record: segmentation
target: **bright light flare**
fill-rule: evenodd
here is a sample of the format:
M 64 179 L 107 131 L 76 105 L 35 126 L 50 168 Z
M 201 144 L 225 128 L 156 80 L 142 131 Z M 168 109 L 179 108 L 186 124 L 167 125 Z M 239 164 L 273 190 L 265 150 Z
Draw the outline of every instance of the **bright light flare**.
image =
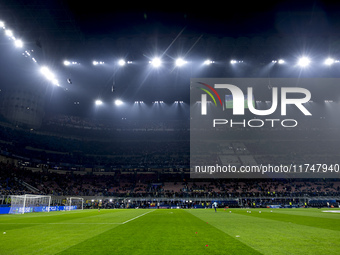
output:
M 229 62 L 232 64 L 243 63 L 243 61 L 241 60 L 235 60 L 233 59 Z
M 99 99 L 98 98 L 95 102 L 95 105 L 98 106 L 102 105 L 104 103 Z
M 97 65 L 102 65 L 105 63 L 102 61 L 97 61 L 95 60 L 91 63 L 96 66 Z
M 209 60 L 205 60 L 204 63 L 204 65 L 209 65 L 215 62 L 213 61 L 212 61 L 208 59 Z
M 153 60 L 148 63 L 152 64 L 152 66 L 156 68 L 160 67 L 162 63 L 160 58 L 154 58 Z
M 119 106 L 123 104 L 123 101 L 122 101 L 118 99 L 116 101 L 115 99 L 115 103 L 114 101 L 115 105 Z
M 40 72 L 44 75 L 47 80 L 51 81 L 53 85 L 59 86 L 59 82 L 58 81 L 55 77 L 55 75 L 47 68 L 49 67 L 43 66 L 45 67 L 41 67 Z
M 13 37 L 13 32 L 10 30 L 5 30 L 5 32 L 6 36 L 11 37 Z
M 335 63 L 335 60 L 332 58 L 327 58 L 324 62 L 324 64 L 329 66 Z
M 307 67 L 310 63 L 311 62 L 309 58 L 305 57 L 301 57 L 298 61 L 298 65 L 301 67 Z
M 20 39 L 16 39 L 14 42 L 15 46 L 18 48 L 22 48 L 23 47 L 23 43 Z
M 119 67 L 120 66 L 124 66 L 126 63 L 127 62 L 123 59 L 120 59 L 118 62 Z
M 186 64 L 188 62 L 186 61 L 181 58 L 180 58 L 178 59 L 177 59 L 175 63 L 176 65 L 176 66 L 180 67 Z
M 284 64 L 286 62 L 282 59 L 278 59 L 280 60 L 272 60 L 272 63 Z
M 2 21 L 0 21 L 0 27 L 4 28 L 5 27 L 5 23 Z

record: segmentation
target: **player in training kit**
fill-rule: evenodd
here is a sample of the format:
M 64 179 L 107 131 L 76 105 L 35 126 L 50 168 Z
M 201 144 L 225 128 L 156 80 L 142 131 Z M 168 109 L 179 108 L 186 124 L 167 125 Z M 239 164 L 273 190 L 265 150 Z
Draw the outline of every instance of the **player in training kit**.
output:
M 213 206 L 215 210 L 216 213 L 217 209 L 217 202 L 215 202 L 214 201 Z

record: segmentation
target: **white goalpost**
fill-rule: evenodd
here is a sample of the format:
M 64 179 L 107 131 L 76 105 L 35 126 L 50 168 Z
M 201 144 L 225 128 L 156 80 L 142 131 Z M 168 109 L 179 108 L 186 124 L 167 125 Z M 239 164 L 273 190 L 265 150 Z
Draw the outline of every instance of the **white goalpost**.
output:
M 83 205 L 84 199 L 80 197 L 68 197 L 66 203 L 65 210 L 69 211 L 70 210 L 77 210 L 75 209 L 80 210 L 78 209 L 82 210 L 83 210 Z
M 26 194 L 24 195 L 11 195 L 11 205 L 9 213 L 12 214 L 22 214 L 32 212 L 50 212 L 51 196 L 39 195 L 34 195 Z

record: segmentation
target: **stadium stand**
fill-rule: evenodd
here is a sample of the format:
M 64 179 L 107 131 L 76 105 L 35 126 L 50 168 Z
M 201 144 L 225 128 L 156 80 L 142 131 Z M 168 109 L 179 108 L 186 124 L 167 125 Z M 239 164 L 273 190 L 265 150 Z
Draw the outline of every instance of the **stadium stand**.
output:
M 5 197 L 14 194 L 32 193 L 45 195 L 50 194 L 55 197 L 78 196 L 89 198 L 87 207 L 93 207 L 92 199 L 98 203 L 98 197 L 102 198 L 101 206 L 107 208 L 126 206 L 139 207 L 150 205 L 145 203 L 146 199 L 162 201 L 161 205 L 201 206 L 203 201 L 219 200 L 228 206 L 266 206 L 275 204 L 296 205 L 304 206 L 307 200 L 309 206 L 322 207 L 329 201 L 331 206 L 337 206 L 339 201 L 329 198 L 340 197 L 340 181 L 336 179 L 265 179 L 227 179 L 191 180 L 189 174 L 189 129 L 181 122 L 175 120 L 160 122 L 148 121 L 133 124 L 119 123 L 111 124 L 71 116 L 60 115 L 49 118 L 40 130 L 32 130 L 15 126 L 3 120 L 0 125 L 1 179 L 0 183 L 2 203 L 6 201 Z M 332 141 L 317 140 L 317 146 L 323 149 L 325 155 L 316 155 L 315 150 L 315 140 L 301 139 L 301 133 L 305 137 L 315 137 L 316 131 L 302 128 L 293 134 L 298 140 L 285 139 L 281 131 L 271 131 L 273 136 L 277 136 L 276 143 L 257 140 L 269 133 L 265 131 L 258 132 L 256 137 L 232 141 L 220 149 L 224 155 L 216 158 L 216 162 L 232 164 L 249 164 L 267 162 L 319 162 L 319 158 L 332 162 L 337 157 L 336 146 L 332 147 Z M 293 142 L 304 148 L 303 153 L 287 154 L 287 148 L 291 147 Z M 334 130 L 329 130 L 329 137 L 333 135 Z M 237 131 L 232 131 L 234 137 L 238 136 Z M 56 199 L 54 203 L 61 203 L 61 199 Z M 132 199 L 134 204 L 125 201 Z

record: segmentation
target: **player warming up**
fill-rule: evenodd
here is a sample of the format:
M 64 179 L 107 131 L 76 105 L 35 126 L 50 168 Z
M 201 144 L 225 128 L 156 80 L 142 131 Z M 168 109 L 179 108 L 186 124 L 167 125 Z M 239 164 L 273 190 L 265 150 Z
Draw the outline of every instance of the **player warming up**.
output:
M 214 210 L 215 208 L 215 212 L 217 212 L 217 202 L 214 202 L 213 205 Z

